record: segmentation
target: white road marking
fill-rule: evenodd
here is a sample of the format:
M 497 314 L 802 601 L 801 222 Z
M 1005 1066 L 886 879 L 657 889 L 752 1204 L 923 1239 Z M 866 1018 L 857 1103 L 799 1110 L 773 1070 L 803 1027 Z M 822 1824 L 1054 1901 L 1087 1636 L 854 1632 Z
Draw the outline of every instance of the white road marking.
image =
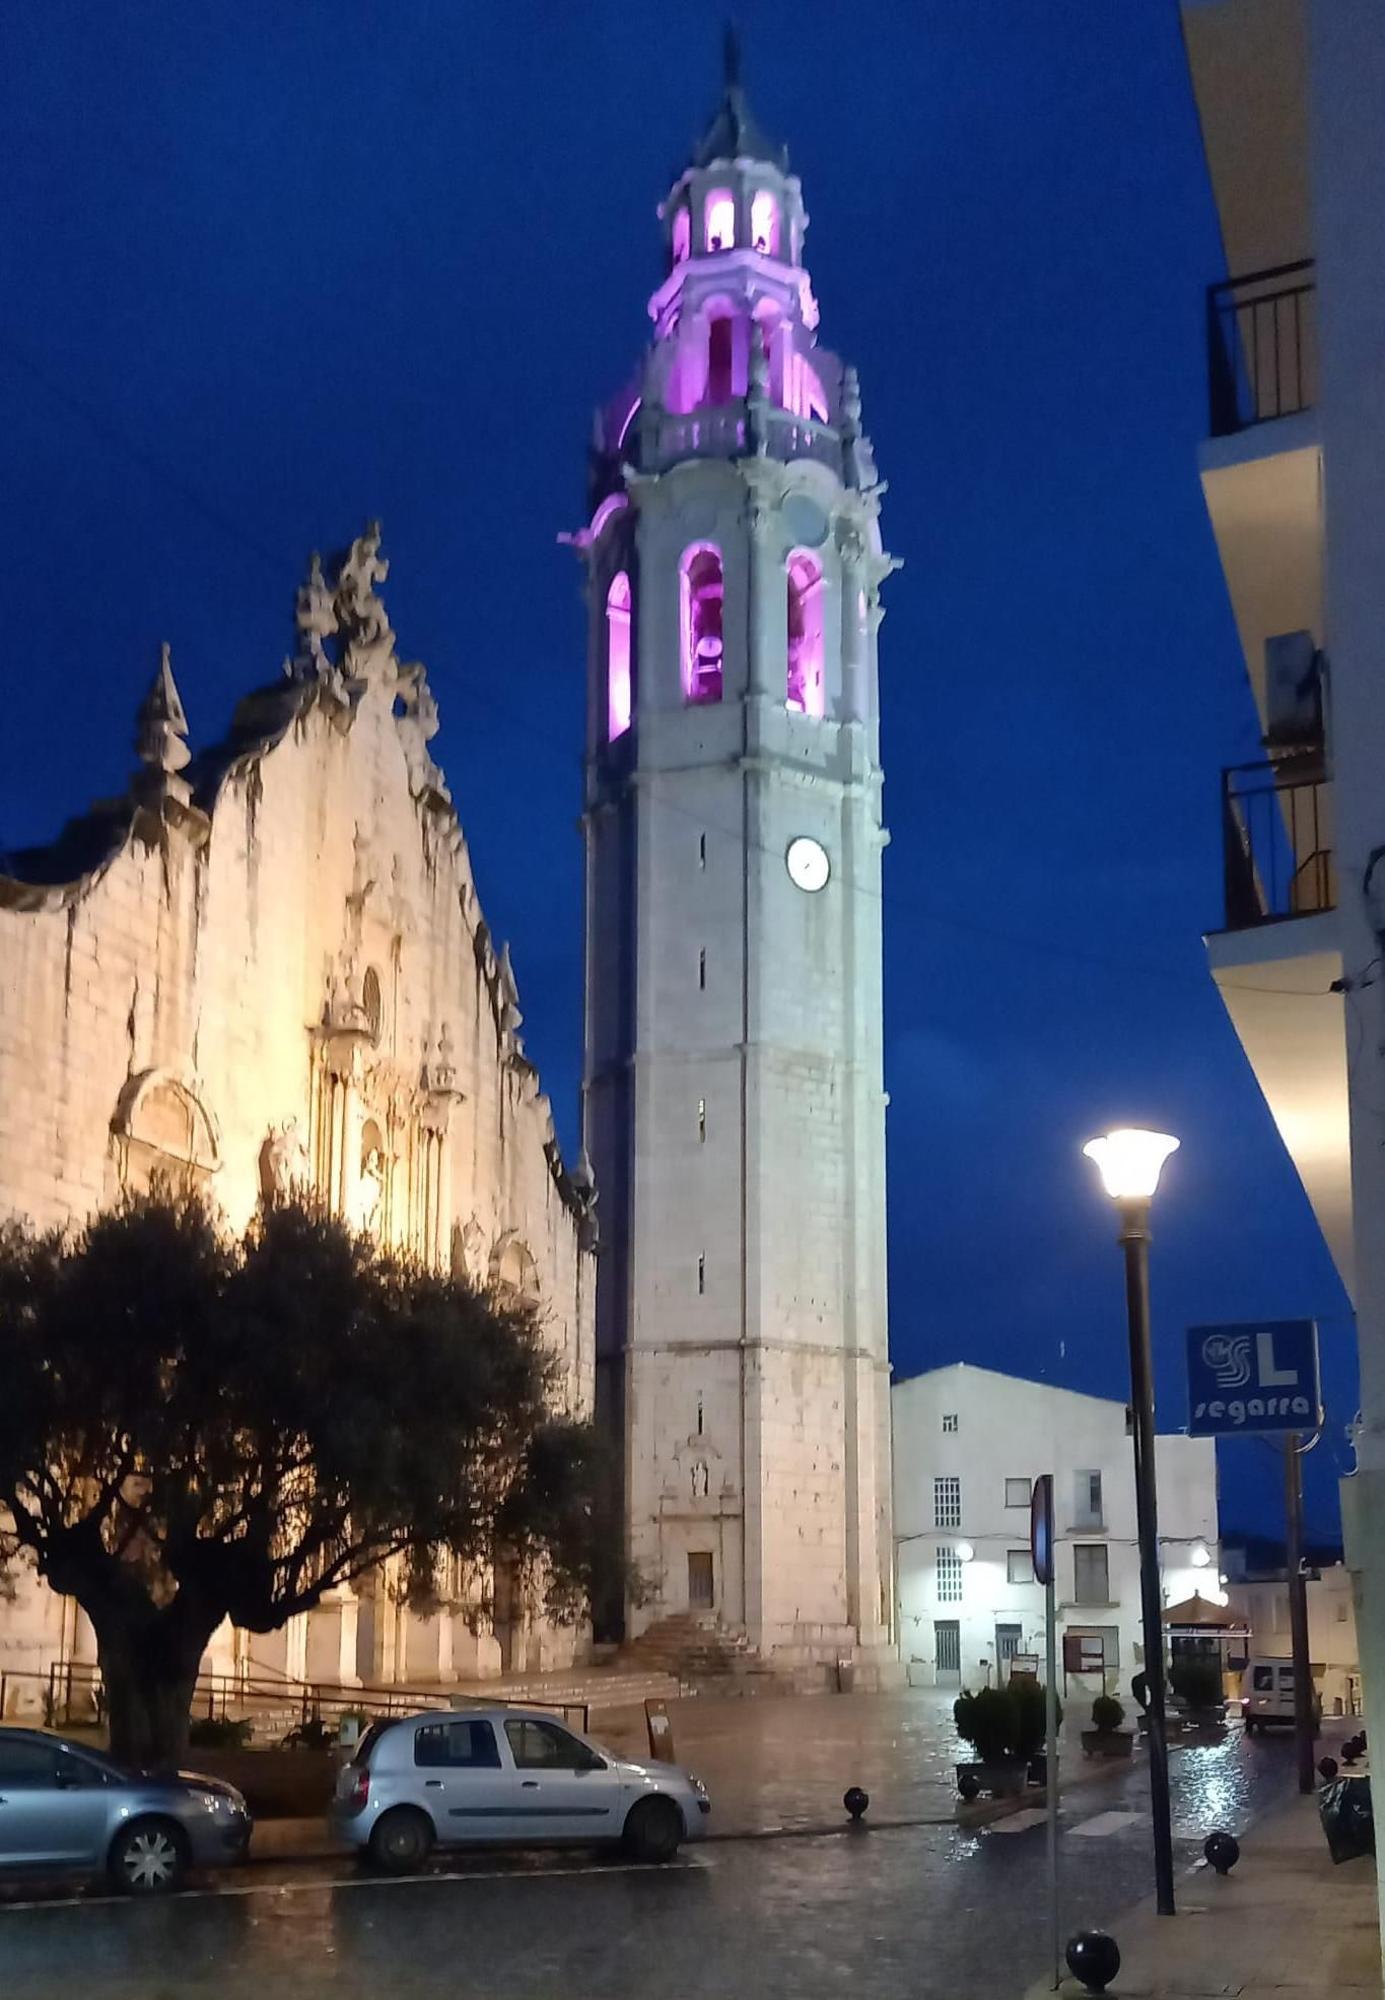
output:
M 608 1876 L 653 1872 L 648 1863 L 596 1863 L 537 1871 L 507 1870 L 454 1872 L 436 1871 L 406 1876 L 377 1876 L 359 1872 L 315 1881 L 235 1883 L 184 1890 L 158 1901 L 165 1903 L 226 1897 L 287 1896 L 348 1887 L 383 1889 L 421 1884 L 458 1884 L 504 1882 L 536 1882 L 595 1875 Z M 132 1908 L 147 1904 L 150 1899 L 116 1895 L 65 1897 L 56 1895 L 50 1898 L 0 1903 L 0 1920 L 9 1912 L 57 1909 Z M 657 1872 L 670 1877 L 708 1870 L 710 1859 L 687 1860 Z
M 1095 1816 L 1068 1829 L 1073 1836 L 1099 1838 L 1122 1830 L 1136 1823 L 1143 1815 L 1133 1811 L 1111 1810 Z
M 996 1833 L 1017 1833 L 1028 1830 L 1037 1825 L 1045 1822 L 1048 1816 L 1045 1809 L 1034 1807 L 1022 1809 L 1014 1814 L 993 1823 L 989 1830 Z

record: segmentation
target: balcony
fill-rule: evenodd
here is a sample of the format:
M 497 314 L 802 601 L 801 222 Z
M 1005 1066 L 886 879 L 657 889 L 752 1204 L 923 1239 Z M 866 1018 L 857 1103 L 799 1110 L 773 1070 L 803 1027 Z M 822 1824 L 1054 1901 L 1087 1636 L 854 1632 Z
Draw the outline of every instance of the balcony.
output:
M 1232 767 L 1222 773 L 1222 808 L 1226 930 L 1237 931 L 1332 910 L 1337 904 L 1332 828 L 1332 787 L 1319 750 L 1281 761 Z
M 1213 437 L 1230 437 L 1262 423 L 1302 413 L 1315 405 L 1317 385 L 1317 337 L 1315 277 L 1313 260 L 1303 260 L 1227 280 L 1209 287 L 1207 297 L 1210 432 Z
M 821 463 L 841 474 L 842 448 L 840 433 L 829 425 L 770 404 L 761 404 L 756 411 L 749 398 L 681 413 L 644 406 L 636 420 L 637 461 L 640 471 L 659 472 L 684 461 L 700 458 L 732 459 L 754 454 L 762 441 L 768 457 L 785 462 L 807 458 Z

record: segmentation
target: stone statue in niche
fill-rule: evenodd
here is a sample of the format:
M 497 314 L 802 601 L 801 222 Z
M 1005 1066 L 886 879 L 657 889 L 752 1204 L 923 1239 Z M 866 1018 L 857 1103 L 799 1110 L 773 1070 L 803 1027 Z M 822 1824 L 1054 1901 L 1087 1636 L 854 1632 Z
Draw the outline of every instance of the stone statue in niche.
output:
M 270 1132 L 261 1149 L 260 1172 L 262 1194 L 266 1201 L 286 1199 L 296 1191 L 309 1187 L 311 1178 L 309 1154 L 296 1116 Z
M 691 1467 L 691 1488 L 693 1500 L 702 1499 L 708 1497 L 709 1487 L 709 1468 L 705 1460 L 699 1459 Z
M 358 1209 L 360 1227 L 368 1231 L 374 1230 L 379 1219 L 383 1197 L 386 1166 L 384 1155 L 378 1147 L 371 1146 L 366 1151 L 362 1162 Z

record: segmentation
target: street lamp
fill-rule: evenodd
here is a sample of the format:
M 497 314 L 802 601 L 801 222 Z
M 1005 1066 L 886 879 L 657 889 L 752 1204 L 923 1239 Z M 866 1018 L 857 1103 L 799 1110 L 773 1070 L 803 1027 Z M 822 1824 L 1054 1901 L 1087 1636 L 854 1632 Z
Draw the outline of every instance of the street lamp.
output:
M 1117 1205 L 1125 1264 L 1143 1631 L 1148 1705 L 1151 1798 L 1154 1840 L 1157 1908 L 1160 1914 L 1175 1914 L 1166 1720 L 1164 1651 L 1158 1549 L 1154 1416 L 1148 1275 L 1149 1212 L 1164 1162 L 1180 1143 L 1170 1135 L 1125 1128 L 1087 1142 L 1083 1153 L 1095 1162 L 1106 1191 Z

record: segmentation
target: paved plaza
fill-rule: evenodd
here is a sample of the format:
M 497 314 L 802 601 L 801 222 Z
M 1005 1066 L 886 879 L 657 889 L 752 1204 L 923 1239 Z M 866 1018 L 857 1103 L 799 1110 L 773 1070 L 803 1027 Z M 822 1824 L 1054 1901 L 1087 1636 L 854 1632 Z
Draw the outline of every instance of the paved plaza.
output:
M 846 1994 L 870 2000 L 943 1992 L 969 2000 L 1022 1994 L 1043 1974 L 1046 1948 L 1044 1814 L 1031 1806 L 990 1823 L 956 1814 L 950 1776 L 953 1747 L 947 1701 L 934 1694 L 683 1705 L 675 1716 L 678 1754 L 708 1777 L 723 1834 L 662 1871 L 581 1854 L 451 1859 L 415 1881 L 383 1882 L 336 1858 L 292 1854 L 159 1905 L 25 1895 L 0 1910 L 4 2000 L 201 2000 L 201 1996 L 352 2000 L 449 1994 L 465 2000 L 533 2000 L 559 1991 L 576 2000 L 624 1992 L 656 2000 L 756 1994 L 758 2000 L 813 2000 Z M 1125 1932 L 1152 1879 L 1143 1764 L 1091 1778 L 1077 1767 L 1062 1810 L 1067 1928 L 1091 1921 Z M 1172 1763 L 1179 1869 L 1191 1869 L 1212 1826 L 1243 1832 L 1290 1797 L 1292 1752 L 1286 1740 L 1247 1742 L 1234 1730 L 1222 1744 L 1178 1750 Z M 842 1826 L 840 1791 L 853 1780 L 870 1790 L 876 1830 L 812 1833 L 813 1825 Z

